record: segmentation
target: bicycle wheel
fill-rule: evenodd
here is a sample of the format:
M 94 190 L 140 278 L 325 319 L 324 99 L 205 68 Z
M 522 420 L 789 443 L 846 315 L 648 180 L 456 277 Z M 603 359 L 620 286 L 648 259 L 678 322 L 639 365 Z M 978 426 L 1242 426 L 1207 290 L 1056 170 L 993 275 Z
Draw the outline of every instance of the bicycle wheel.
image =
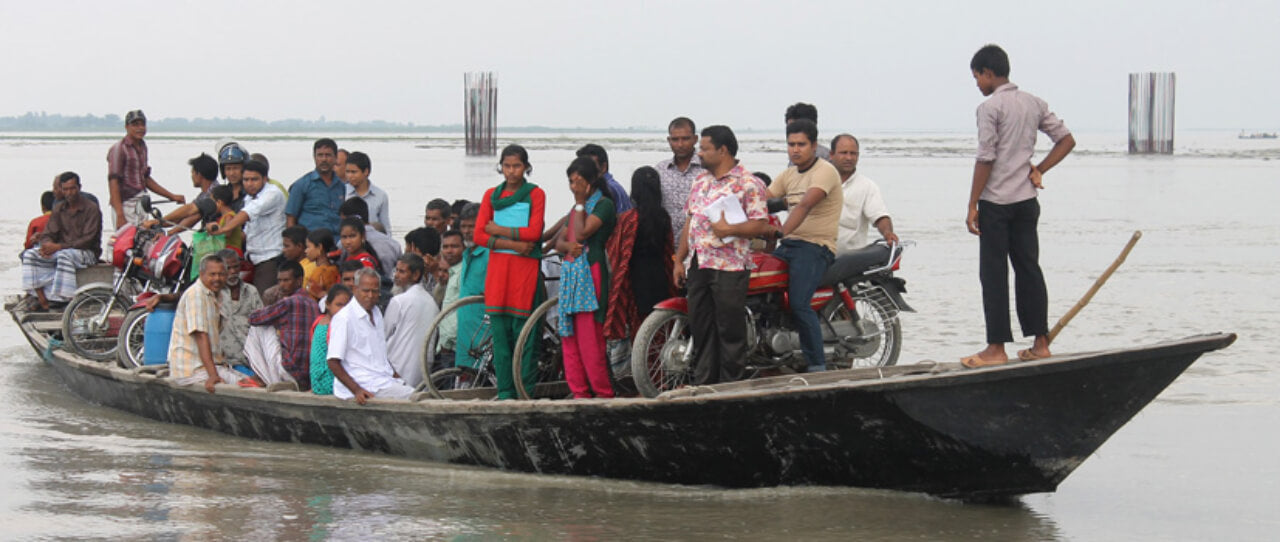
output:
M 121 326 L 121 330 L 118 336 L 117 361 L 120 366 L 129 369 L 135 368 L 144 365 L 143 356 L 145 324 L 150 313 L 144 309 L 136 309 L 128 312 Z
M 62 328 L 65 347 L 74 354 L 96 361 L 105 361 L 115 357 L 118 344 L 118 336 L 130 303 L 122 297 L 116 296 L 108 286 L 89 288 L 77 294 L 67 306 L 63 315 Z
M 484 296 L 480 295 L 458 299 L 446 307 L 436 318 L 428 330 L 423 359 L 423 375 L 430 375 L 424 379 L 425 390 L 434 398 L 445 398 L 437 386 L 436 374 L 453 368 L 451 367 L 435 367 L 438 358 L 437 347 L 440 326 L 450 316 L 455 316 L 458 310 L 467 307 L 478 305 L 483 308 Z M 473 328 L 469 326 L 459 326 L 454 351 L 465 348 L 468 356 L 477 361 L 477 368 L 491 367 L 492 349 L 492 336 L 488 320 L 482 313 L 479 324 Z M 495 387 L 492 378 L 477 378 L 471 387 Z
M 529 361 L 536 365 L 535 378 L 530 387 L 535 387 L 539 384 L 564 381 L 563 361 L 560 337 L 554 325 L 546 317 L 558 304 L 558 298 L 553 298 L 546 301 L 535 310 L 522 328 L 513 352 L 513 368 L 515 387 L 521 399 L 530 399 L 534 398 L 526 389 L 526 383 L 523 377 L 524 348 L 535 348 Z M 536 345 L 531 343 L 537 338 Z
M 694 359 L 686 359 L 686 352 L 693 347 L 688 315 L 677 311 L 666 309 L 657 309 L 646 318 L 637 331 L 631 352 L 632 375 L 637 389 L 643 396 L 652 398 L 665 391 L 692 384 Z

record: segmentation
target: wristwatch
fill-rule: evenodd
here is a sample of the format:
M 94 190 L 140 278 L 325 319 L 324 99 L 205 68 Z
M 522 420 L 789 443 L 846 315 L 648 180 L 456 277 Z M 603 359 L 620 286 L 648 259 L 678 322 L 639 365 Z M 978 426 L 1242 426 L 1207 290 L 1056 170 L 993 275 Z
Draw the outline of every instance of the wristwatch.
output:
M 575 204 L 573 208 L 574 211 L 578 211 L 580 212 L 585 210 L 585 208 L 583 204 Z

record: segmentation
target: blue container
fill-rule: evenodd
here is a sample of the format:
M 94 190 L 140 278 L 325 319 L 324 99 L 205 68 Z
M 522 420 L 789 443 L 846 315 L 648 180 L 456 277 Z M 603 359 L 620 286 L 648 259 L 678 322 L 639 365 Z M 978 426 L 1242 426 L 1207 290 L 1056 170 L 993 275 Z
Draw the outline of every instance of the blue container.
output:
M 175 307 L 162 305 L 157 307 L 146 319 L 144 326 L 144 341 L 143 364 L 162 364 L 167 363 L 167 357 L 169 349 L 170 336 L 175 315 Z

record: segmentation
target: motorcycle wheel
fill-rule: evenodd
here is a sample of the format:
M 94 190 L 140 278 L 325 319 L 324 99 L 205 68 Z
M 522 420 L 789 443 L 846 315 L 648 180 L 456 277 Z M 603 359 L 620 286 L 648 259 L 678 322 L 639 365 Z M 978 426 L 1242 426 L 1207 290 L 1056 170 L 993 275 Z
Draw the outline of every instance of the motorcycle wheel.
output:
M 428 376 L 424 379 L 423 388 L 434 398 L 441 399 L 445 398 L 440 392 L 445 389 L 457 389 L 449 385 L 466 370 L 458 367 L 434 368 L 437 358 L 436 347 L 439 336 L 439 328 L 446 318 L 455 314 L 461 308 L 484 303 L 484 296 L 478 295 L 457 299 L 441 311 L 428 330 L 423 359 L 423 374 Z M 481 377 L 473 379 L 466 388 L 494 387 L 493 379 L 484 377 L 487 368 L 491 366 L 492 354 L 492 336 L 488 319 L 482 316 L 480 325 L 470 334 L 469 340 L 458 337 L 457 344 L 471 344 L 470 352 L 479 363 Z
M 142 366 L 144 362 L 143 357 L 144 352 L 145 326 L 149 312 L 144 309 L 137 309 L 129 311 L 123 322 L 118 336 L 117 357 L 118 364 L 123 368 L 130 369 Z
M 833 323 L 839 320 L 849 321 L 857 333 L 850 341 L 843 341 L 838 350 L 844 353 L 828 361 L 828 369 L 842 369 L 893 366 L 897 361 L 902 347 L 902 332 L 898 312 L 883 295 L 878 296 L 861 293 L 853 296 L 857 319 L 841 304 L 833 304 L 834 309 L 826 315 L 827 322 Z
M 665 391 L 692 384 L 693 380 L 693 363 L 684 361 L 684 352 L 693 346 L 688 315 L 673 310 L 659 309 L 654 311 L 643 321 L 636 334 L 631 353 L 632 375 L 637 389 L 643 396 L 653 398 Z
M 63 314 L 62 327 L 65 348 L 76 355 L 96 361 L 106 361 L 115 357 L 118 344 L 118 337 L 130 303 L 126 299 L 114 295 L 110 287 L 91 288 L 76 295 L 68 304 Z

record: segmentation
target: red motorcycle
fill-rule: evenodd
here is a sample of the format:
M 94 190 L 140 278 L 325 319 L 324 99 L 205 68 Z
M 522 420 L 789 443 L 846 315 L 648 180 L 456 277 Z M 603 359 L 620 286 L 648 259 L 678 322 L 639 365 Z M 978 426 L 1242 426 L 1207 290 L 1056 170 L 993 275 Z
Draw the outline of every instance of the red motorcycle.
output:
M 129 309 L 153 294 L 179 292 L 190 269 L 191 251 L 177 235 L 167 235 L 161 227 L 143 228 L 127 224 L 116 232 L 111 243 L 111 262 L 115 270 L 112 284 L 94 283 L 80 286 L 67 306 L 63 316 L 62 329 L 65 348 L 78 355 L 98 362 L 116 358 L 121 335 L 129 335 L 133 330 L 141 337 L 141 323 L 127 317 Z M 160 213 L 145 198 L 141 205 L 144 211 L 158 218 Z
M 821 319 L 826 363 L 829 370 L 894 365 L 898 359 L 902 342 L 901 325 L 898 316 L 901 311 L 915 312 L 904 300 L 905 280 L 893 276 L 908 242 L 890 245 L 880 242 L 862 250 L 837 258 L 824 276 L 810 303 Z M 753 252 L 754 269 L 750 276 L 744 315 L 747 327 L 746 344 L 746 377 L 804 371 L 807 366 L 789 309 L 787 263 L 769 254 Z M 687 299 L 678 296 L 659 303 L 638 329 L 632 348 L 632 372 L 637 387 L 646 397 L 654 397 L 665 391 L 693 384 L 695 354 L 690 331 Z

